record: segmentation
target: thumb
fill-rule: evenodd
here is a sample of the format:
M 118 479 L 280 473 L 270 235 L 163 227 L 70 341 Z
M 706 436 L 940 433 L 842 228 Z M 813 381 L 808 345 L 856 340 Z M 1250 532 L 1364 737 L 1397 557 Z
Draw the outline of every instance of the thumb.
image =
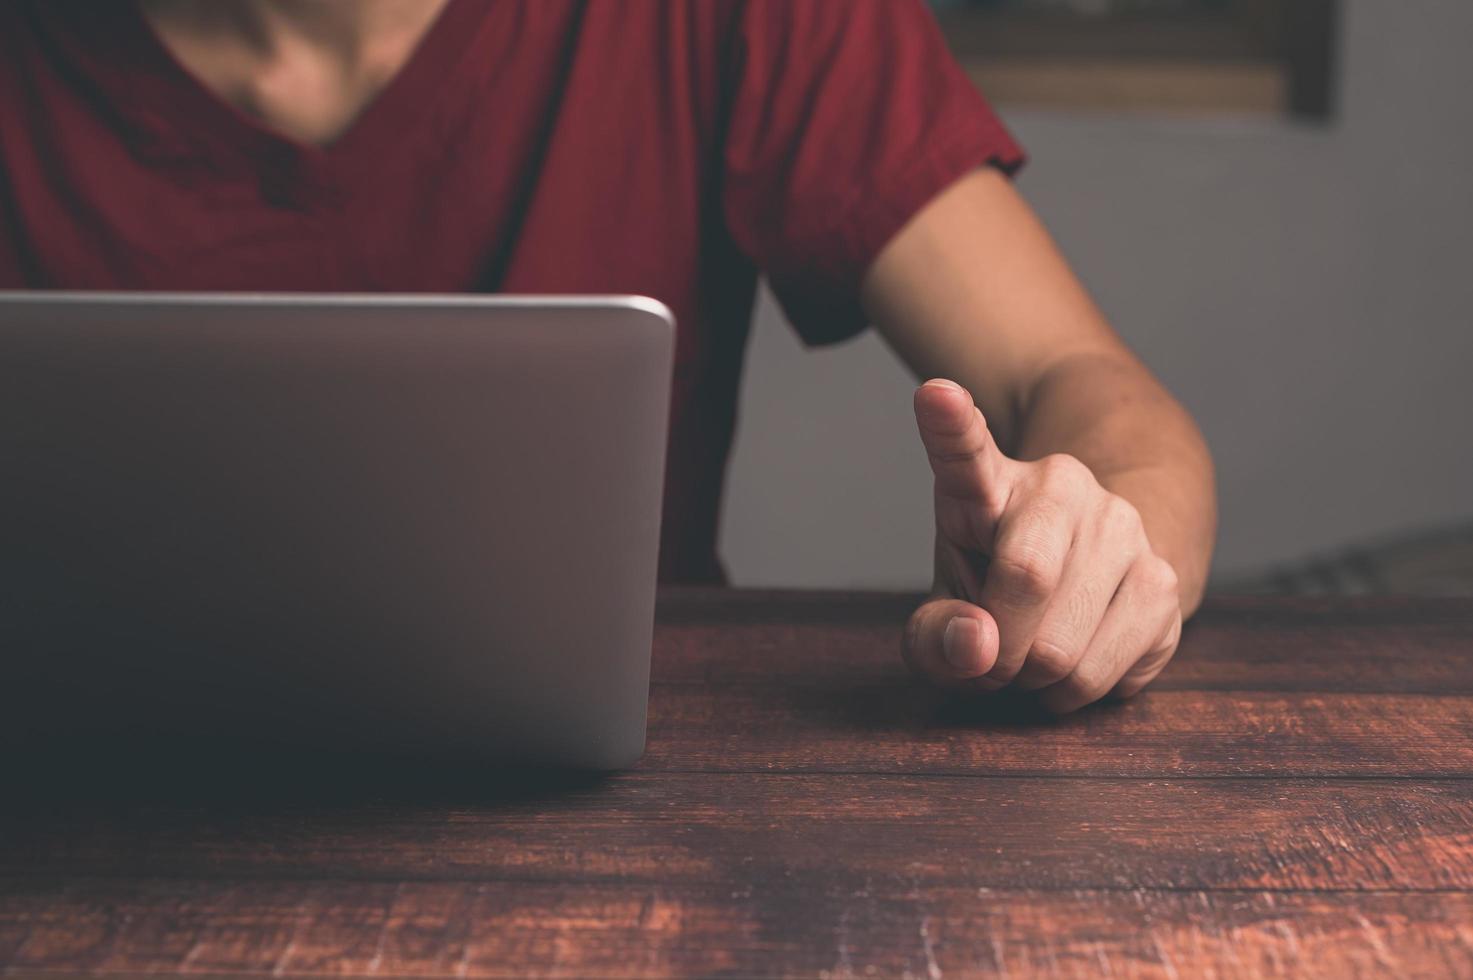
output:
M 916 672 L 936 683 L 949 686 L 985 675 L 993 666 L 998 656 L 999 636 L 996 622 L 987 611 L 966 601 L 947 597 L 937 597 L 924 602 L 911 616 L 906 631 L 903 650 L 904 658 Z

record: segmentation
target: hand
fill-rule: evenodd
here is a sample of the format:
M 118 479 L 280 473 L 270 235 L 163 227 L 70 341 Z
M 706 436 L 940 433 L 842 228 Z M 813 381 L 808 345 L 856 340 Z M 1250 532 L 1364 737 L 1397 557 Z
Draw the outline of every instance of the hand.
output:
M 935 478 L 936 562 L 932 595 L 911 617 L 905 637 L 905 658 L 917 672 L 943 685 L 990 692 L 1007 686 L 1037 692 L 1045 706 L 1058 713 L 1071 712 L 1108 694 L 1125 697 L 1140 691 L 1163 670 L 1178 645 L 1182 622 L 1176 575 L 1170 564 L 1153 553 L 1135 507 L 1102 487 L 1085 465 L 1070 455 L 1052 455 L 1030 463 L 1011 459 L 1001 452 L 969 394 L 951 381 L 928 381 L 916 391 L 914 409 Z

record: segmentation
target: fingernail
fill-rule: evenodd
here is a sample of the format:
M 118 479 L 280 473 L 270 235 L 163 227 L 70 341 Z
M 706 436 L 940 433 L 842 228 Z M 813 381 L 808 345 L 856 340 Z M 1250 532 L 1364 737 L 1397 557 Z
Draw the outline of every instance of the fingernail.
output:
M 954 382 L 947 379 L 932 379 L 925 382 L 923 386 L 931 386 L 953 390 L 962 390 L 959 385 Z
M 979 664 L 977 650 L 981 637 L 980 625 L 975 619 L 965 616 L 955 616 L 950 620 L 943 634 L 943 652 L 946 659 L 957 670 L 965 672 L 974 672 Z

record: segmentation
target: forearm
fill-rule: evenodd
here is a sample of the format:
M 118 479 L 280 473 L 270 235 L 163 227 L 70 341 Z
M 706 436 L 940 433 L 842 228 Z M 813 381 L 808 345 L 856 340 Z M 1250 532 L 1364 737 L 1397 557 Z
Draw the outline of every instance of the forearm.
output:
M 1021 459 L 1034 459 L 1054 453 L 1066 453 L 1084 461 L 1104 488 L 1126 499 L 1140 512 L 1152 549 L 1174 567 L 1179 579 L 1183 616 L 1190 615 L 1200 602 L 1206 581 L 1216 527 L 1216 501 L 1212 462 L 1203 438 L 1187 412 L 1135 359 L 1127 355 L 1091 354 L 1065 359 L 1044 374 L 1018 402 L 1012 450 Z
M 1211 459 L 1191 418 L 1115 335 L 1027 204 L 999 172 L 985 167 L 959 181 L 934 200 L 889 243 L 866 275 L 863 297 L 868 314 L 892 347 L 920 378 L 947 378 L 966 386 L 1007 453 L 1027 460 L 1061 452 L 1084 461 L 1102 486 L 1133 504 L 1141 515 L 1151 549 L 1176 570 L 1183 615 L 1195 610 L 1204 588 L 1215 529 L 1215 500 Z

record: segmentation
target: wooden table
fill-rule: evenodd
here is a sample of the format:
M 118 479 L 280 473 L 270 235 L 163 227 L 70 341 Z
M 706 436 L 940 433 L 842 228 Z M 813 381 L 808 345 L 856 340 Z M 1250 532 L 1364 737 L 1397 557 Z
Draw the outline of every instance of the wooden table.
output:
M 22 781 L 0 811 L 0 966 L 10 972 L 443 975 L 952 977 L 974 975 L 1238 976 L 1282 972 L 1329 977 L 1473 974 L 1473 601 L 1216 599 L 1191 626 L 1175 665 L 1141 698 L 1054 721 L 1015 701 L 957 703 L 911 683 L 896 656 L 900 629 L 914 596 L 673 591 L 662 596 L 647 756 L 637 770 L 608 778 L 508 776 L 461 766 L 316 769 L 304 762 L 293 779 L 255 779 L 217 763 L 190 780 L 140 780 L 133 769 L 67 793 Z

